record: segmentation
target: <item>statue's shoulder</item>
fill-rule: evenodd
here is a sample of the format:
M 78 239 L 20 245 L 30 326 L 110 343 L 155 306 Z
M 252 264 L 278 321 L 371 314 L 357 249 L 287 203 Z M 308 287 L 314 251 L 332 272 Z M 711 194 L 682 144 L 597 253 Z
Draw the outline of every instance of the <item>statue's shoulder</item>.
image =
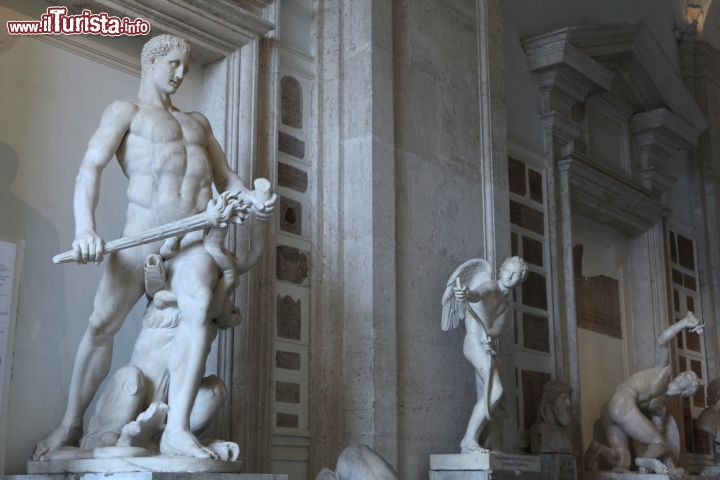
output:
M 212 131 L 211 126 L 209 121 L 205 115 L 200 112 L 194 111 L 190 112 L 188 112 L 188 116 L 189 115 L 201 124 L 207 131 Z
M 103 114 L 103 119 L 127 122 L 133 119 L 139 108 L 135 102 L 128 100 L 117 100 L 108 105 Z

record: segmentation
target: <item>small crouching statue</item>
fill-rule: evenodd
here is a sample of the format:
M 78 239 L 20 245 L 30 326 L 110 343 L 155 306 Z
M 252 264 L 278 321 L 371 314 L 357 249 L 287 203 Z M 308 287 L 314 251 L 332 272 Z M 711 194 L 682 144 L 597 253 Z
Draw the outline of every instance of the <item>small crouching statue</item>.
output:
M 600 421 L 605 433 L 607 445 L 597 441 L 592 441 L 585 454 L 585 470 L 596 470 L 598 458 L 604 458 L 615 472 L 630 472 L 632 457 L 629 446 L 631 441 L 641 448 L 636 450 L 635 465 L 643 472 L 666 474 L 679 471 L 674 466 L 673 457 L 677 458 L 679 451 L 679 433 L 673 417 L 667 413 L 666 397 L 677 396 L 689 397 L 695 394 L 699 386 L 699 379 L 693 371 L 686 371 L 673 378 L 669 344 L 673 338 L 685 329 L 697 334 L 702 333 L 704 325 L 689 311 L 684 318 L 665 329 L 657 339 L 654 366 L 635 373 L 618 386 L 602 409 Z

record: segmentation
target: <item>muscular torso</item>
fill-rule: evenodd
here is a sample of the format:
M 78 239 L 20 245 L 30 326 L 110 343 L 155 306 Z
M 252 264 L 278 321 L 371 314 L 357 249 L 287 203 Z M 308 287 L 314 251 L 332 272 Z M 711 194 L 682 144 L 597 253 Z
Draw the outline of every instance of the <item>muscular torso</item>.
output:
M 212 172 L 208 152 L 208 132 L 194 115 L 175 110 L 170 112 L 155 106 L 137 105 L 138 110 L 134 116 L 128 130 L 117 151 L 117 158 L 129 182 L 127 193 L 129 203 L 124 235 L 137 233 L 148 228 L 186 217 L 204 210 L 212 195 Z
M 656 415 L 663 416 L 665 412 L 665 397 L 672 375 L 670 365 L 662 368 L 652 367 L 633 374 L 619 386 L 615 390 L 607 406 L 610 417 L 622 417 L 628 410 L 635 406 L 647 415 Z

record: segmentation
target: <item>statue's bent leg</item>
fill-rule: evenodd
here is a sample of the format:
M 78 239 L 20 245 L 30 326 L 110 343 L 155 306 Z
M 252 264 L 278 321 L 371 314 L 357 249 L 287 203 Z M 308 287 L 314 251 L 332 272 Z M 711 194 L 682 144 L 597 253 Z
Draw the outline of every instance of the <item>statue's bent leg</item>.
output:
M 488 352 L 483 350 L 476 338 L 466 336 L 464 344 L 463 352 L 466 358 L 473 366 L 476 372 L 476 380 L 477 400 L 468 423 L 465 435 L 460 444 L 462 453 L 481 452 L 487 451 L 478 444 L 478 437 L 486 425 L 490 406 L 488 405 L 485 393 L 486 382 L 490 381 L 490 370 L 492 358 Z
M 211 327 L 208 316 L 218 275 L 217 265 L 204 250 L 198 249 L 176 256 L 172 265 L 172 290 L 176 293 L 181 320 L 172 343 L 168 361 L 170 376 L 168 422 L 160 444 L 161 453 L 208 458 L 216 458 L 217 454 L 202 446 L 190 429 L 190 414 L 197 395 L 211 341 Z
M 648 458 L 660 458 L 669 453 L 670 449 L 662 434 L 657 429 L 653 422 L 648 418 L 635 406 L 619 421 L 615 420 L 626 434 L 637 441 L 649 446 L 642 456 Z
M 612 471 L 624 472 L 629 471 L 631 463 L 631 456 L 629 447 L 628 436 L 620 426 L 608 422 L 605 428 L 606 436 L 609 447 L 600 448 L 600 454 L 612 467 Z
M 82 420 L 85 412 L 100 384 L 107 374 L 111 363 L 114 336 L 121 326 L 126 316 L 143 293 L 143 267 L 145 258 L 153 246 L 147 245 L 112 253 L 106 256 L 105 265 L 94 300 L 94 309 L 89 320 L 89 326 L 81 340 L 75 359 L 70 385 L 66 410 L 60 425 L 47 437 L 38 444 L 33 455 L 34 460 L 41 459 L 44 454 L 61 446 L 76 444 L 82 435 Z
M 480 394 L 472 412 L 466 431 L 465 435 L 460 444 L 462 454 L 463 453 L 482 452 L 487 451 L 478 444 L 478 436 L 487 423 L 487 407 L 486 402 L 483 396 L 484 387 L 484 383 L 488 381 L 487 373 L 483 372 L 482 373 L 476 372 L 476 383 L 477 389 Z

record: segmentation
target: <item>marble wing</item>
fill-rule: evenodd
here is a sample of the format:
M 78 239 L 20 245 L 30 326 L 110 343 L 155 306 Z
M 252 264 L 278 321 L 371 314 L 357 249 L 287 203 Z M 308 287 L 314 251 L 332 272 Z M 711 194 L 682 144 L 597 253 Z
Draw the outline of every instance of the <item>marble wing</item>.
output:
M 461 320 L 464 320 L 465 310 L 465 302 L 457 300 L 453 293 L 453 289 L 457 282 L 462 286 L 466 286 L 471 283 L 476 284 L 478 280 L 483 281 L 492 281 L 492 270 L 489 264 L 486 260 L 477 258 L 469 260 L 460 265 L 453 273 L 448 280 L 442 300 L 442 312 L 441 327 L 443 331 L 446 331 L 457 328 Z

